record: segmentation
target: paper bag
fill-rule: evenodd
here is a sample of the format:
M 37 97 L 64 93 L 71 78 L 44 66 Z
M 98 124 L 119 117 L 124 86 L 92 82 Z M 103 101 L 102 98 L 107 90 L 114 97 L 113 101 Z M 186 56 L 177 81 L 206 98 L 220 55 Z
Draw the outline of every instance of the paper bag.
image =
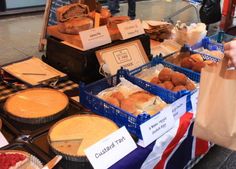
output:
M 211 66 L 207 66 L 203 68 L 201 74 L 200 87 L 200 91 L 198 99 L 196 119 L 193 131 L 193 135 L 206 140 L 210 141 L 214 143 L 231 149 L 236 150 L 236 70 L 227 70 L 227 60 L 223 58 L 223 61 L 218 63 Z

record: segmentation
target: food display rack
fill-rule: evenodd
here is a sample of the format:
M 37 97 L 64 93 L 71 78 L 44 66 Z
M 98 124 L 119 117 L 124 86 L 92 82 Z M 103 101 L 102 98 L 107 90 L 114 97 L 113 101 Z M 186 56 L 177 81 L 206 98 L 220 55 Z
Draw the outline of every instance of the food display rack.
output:
M 70 101 L 69 107 L 64 114 L 54 121 L 40 125 L 35 126 L 28 124 L 22 124 L 11 119 L 9 117 L 3 110 L 3 105 L 6 100 L 1 100 L 0 111 L 0 117 L 3 121 L 3 125 L 1 131 L 10 144 L 0 149 L 5 150 L 20 150 L 25 151 L 33 155 L 39 159 L 44 165 L 55 156 L 55 153 L 51 150 L 49 145 L 47 139 L 48 132 L 51 126 L 57 121 L 65 117 L 75 114 L 83 113 L 86 111 L 82 105 L 71 100 Z M 208 148 L 203 152 L 193 157 L 191 155 L 193 148 L 195 151 L 195 147 L 192 147 L 195 139 L 192 135 L 192 126 L 193 122 L 191 113 L 186 113 L 180 120 L 178 128 L 178 131 L 183 131 L 188 133 L 180 137 L 179 134 L 170 136 L 174 141 L 174 147 L 172 147 L 175 152 L 170 158 L 167 166 L 171 167 L 165 169 L 172 169 L 171 166 L 178 166 L 182 168 L 186 167 L 190 168 L 207 152 Z M 152 156 L 152 151 L 156 152 L 156 148 L 161 145 L 157 142 L 154 142 L 145 148 L 139 146 L 132 152 L 109 168 L 114 169 L 127 169 L 131 168 L 136 169 L 140 168 L 147 163 L 148 163 L 147 158 L 148 156 Z M 54 168 L 61 169 L 75 169 L 79 168 L 88 169 L 92 168 L 91 164 L 87 161 L 83 162 L 74 162 L 63 159 Z M 158 165 L 163 164 L 164 159 L 162 160 L 153 160 Z M 159 154 L 165 156 L 170 155 L 165 152 L 159 152 Z M 184 154 L 181 158 L 181 160 L 178 160 L 180 156 L 179 153 Z M 61 86 L 57 88 L 61 91 Z M 5 88 L 9 92 L 10 88 Z M 15 90 L 11 90 L 11 92 L 16 92 Z
M 184 96 L 185 95 L 190 94 L 193 92 L 185 91 L 173 92 L 169 90 L 162 88 L 158 86 L 145 81 L 139 78 L 135 77 L 135 75 L 145 69 L 147 69 L 157 65 L 160 64 L 173 70 L 184 74 L 189 78 L 195 82 L 198 83 L 200 82 L 200 76 L 198 73 L 188 70 L 190 69 L 185 69 L 181 67 L 179 67 L 173 64 L 167 62 L 161 57 L 154 57 L 151 62 L 150 62 L 131 71 L 125 71 L 119 70 L 122 71 L 123 76 L 136 85 L 137 85 L 145 90 L 150 92 L 151 93 L 159 96 L 165 101 L 168 103 L 171 103 Z M 168 96 L 169 100 L 164 99 Z M 191 108 L 189 105 L 186 106 L 190 108 L 189 111 Z
M 146 68 L 154 66 L 158 64 L 162 64 L 167 67 L 185 74 L 191 79 L 198 83 L 200 80 L 200 75 L 191 71 L 187 69 L 183 69 L 167 62 L 162 59 L 157 57 L 150 62 L 144 65 L 129 72 L 129 70 L 119 69 L 117 75 L 109 77 L 87 85 L 83 84 L 84 83 L 80 84 L 80 100 L 81 104 L 90 109 L 94 112 L 100 115 L 108 118 L 112 120 L 119 126 L 124 126 L 133 134 L 142 140 L 142 135 L 140 129 L 140 125 L 152 118 L 149 114 L 144 113 L 136 116 L 117 107 L 95 96 L 100 92 L 108 88 L 116 86 L 120 82 L 119 79 L 120 77 L 124 77 L 125 79 L 151 93 L 160 97 L 164 101 L 169 104 L 173 103 L 175 101 L 185 95 L 187 95 L 188 100 L 186 103 L 187 111 L 191 110 L 191 106 L 190 95 L 193 93 L 188 91 L 173 92 L 160 87 L 135 77 L 133 75 L 137 73 Z

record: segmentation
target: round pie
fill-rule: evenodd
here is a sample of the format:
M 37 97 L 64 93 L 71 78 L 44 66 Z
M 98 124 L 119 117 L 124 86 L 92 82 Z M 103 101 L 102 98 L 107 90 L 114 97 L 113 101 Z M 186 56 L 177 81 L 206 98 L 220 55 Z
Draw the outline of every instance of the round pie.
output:
M 59 121 L 50 128 L 48 139 L 49 137 L 49 142 L 53 150 L 57 153 L 64 155 L 70 160 L 74 160 L 82 158 L 85 158 L 84 150 L 115 131 L 118 129 L 117 125 L 112 121 L 106 118 L 96 115 L 87 114 L 83 115 L 76 115 L 68 117 Z
M 63 93 L 53 89 L 47 88 L 34 88 L 25 90 L 19 92 L 12 96 L 7 99 L 4 105 L 4 110 L 12 117 L 16 120 L 22 121 L 24 122 L 35 123 L 37 119 L 41 119 L 40 122 L 44 122 L 52 120 L 54 116 L 55 116 L 61 113 L 65 110 L 68 105 L 69 101 L 67 96 Z

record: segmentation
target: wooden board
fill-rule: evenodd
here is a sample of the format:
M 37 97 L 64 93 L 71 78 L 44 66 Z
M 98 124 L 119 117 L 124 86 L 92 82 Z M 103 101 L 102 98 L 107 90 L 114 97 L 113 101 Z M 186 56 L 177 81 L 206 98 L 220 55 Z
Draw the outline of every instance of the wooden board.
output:
M 59 39 L 67 42 L 71 44 L 79 47 L 82 48 L 82 44 L 81 39 L 79 35 L 75 35 L 65 34 L 58 31 L 58 26 L 56 25 L 52 25 L 54 26 L 49 26 L 47 29 L 47 34 L 51 36 L 55 37 Z
M 58 26 L 56 25 L 52 25 L 54 26 L 49 26 L 47 29 L 47 34 L 51 36 L 55 37 L 63 41 L 65 41 L 80 48 L 83 48 L 82 45 L 81 39 L 79 35 L 75 35 L 65 34 L 58 31 Z M 109 29 L 108 27 L 108 30 L 110 34 L 112 41 L 121 39 L 121 36 L 118 30 L 119 29 Z

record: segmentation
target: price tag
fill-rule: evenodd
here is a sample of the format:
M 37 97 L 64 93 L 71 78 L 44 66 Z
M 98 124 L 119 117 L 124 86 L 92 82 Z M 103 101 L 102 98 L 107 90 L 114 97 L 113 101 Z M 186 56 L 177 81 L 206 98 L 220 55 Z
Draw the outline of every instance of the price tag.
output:
M 0 148 L 5 146 L 9 144 L 8 142 L 2 133 L 0 131 Z
M 122 36 L 122 39 L 128 39 L 145 33 L 141 23 L 139 19 L 135 19 L 137 20 L 133 20 L 121 23 L 117 25 L 118 28 Z
M 185 112 L 186 114 L 187 108 L 186 110 L 187 96 L 188 95 L 184 96 L 177 100 L 171 104 L 172 110 L 173 115 L 175 120 L 180 118 Z
M 130 135 L 125 127 L 123 127 L 111 134 L 85 150 L 85 153 L 93 167 L 96 169 L 103 169 L 108 168 L 118 161 L 131 152 L 135 149 L 137 148 L 137 146 Z
M 100 46 L 110 43 L 111 43 L 111 39 L 110 35 L 106 26 L 102 26 L 100 27 L 91 29 L 84 31 L 79 32 L 83 47 L 86 50 L 94 48 Z
M 192 113 L 195 115 L 197 111 L 197 105 L 199 92 L 199 88 L 196 92 L 191 95 L 191 99 L 192 109 Z
M 175 122 L 174 119 L 171 106 L 169 106 L 164 109 L 158 114 L 151 118 L 151 119 L 140 125 L 140 127 L 143 139 L 142 141 L 142 145 L 141 146 L 145 147 L 147 146 L 154 141 L 159 138 L 167 132 L 173 127 Z

